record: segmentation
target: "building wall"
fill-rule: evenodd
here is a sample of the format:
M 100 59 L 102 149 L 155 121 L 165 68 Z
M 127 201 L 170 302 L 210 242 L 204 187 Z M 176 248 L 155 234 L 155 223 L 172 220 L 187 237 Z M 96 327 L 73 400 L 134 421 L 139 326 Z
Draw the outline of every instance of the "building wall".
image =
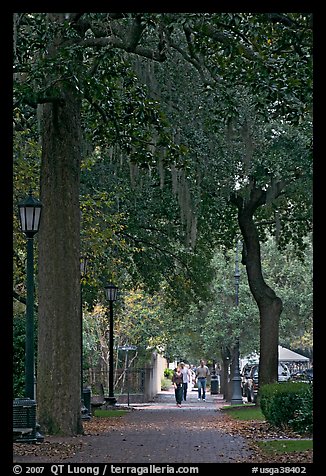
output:
M 139 370 L 139 375 L 135 376 L 143 381 L 143 386 L 137 391 L 132 391 L 129 395 L 129 403 L 143 403 L 153 401 L 157 393 L 161 391 L 161 380 L 164 375 L 164 369 L 168 367 L 167 360 L 161 355 L 154 351 L 152 354 L 150 363 L 143 368 Z M 97 395 L 93 395 L 91 398 L 94 405 L 104 400 L 104 395 L 108 395 L 108 388 L 107 384 L 108 380 L 107 372 L 101 372 L 97 374 L 98 386 L 102 388 L 102 391 Z M 124 385 L 122 394 L 117 388 L 115 391 L 115 396 L 117 399 L 118 403 L 127 403 L 128 399 L 128 386 Z
M 167 360 L 162 356 L 156 352 L 153 352 L 152 355 L 151 362 L 146 368 L 145 378 L 144 401 L 152 401 L 157 394 L 157 393 L 161 391 L 161 380 L 163 376 L 164 370 L 167 366 Z

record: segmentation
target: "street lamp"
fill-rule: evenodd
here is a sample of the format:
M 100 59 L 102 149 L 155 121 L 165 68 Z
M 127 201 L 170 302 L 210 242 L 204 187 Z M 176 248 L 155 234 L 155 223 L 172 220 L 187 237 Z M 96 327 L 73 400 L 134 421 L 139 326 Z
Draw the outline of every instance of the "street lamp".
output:
M 26 331 L 25 354 L 25 397 L 34 400 L 34 270 L 33 241 L 34 236 L 39 230 L 42 206 L 41 202 L 36 199 L 32 196 L 32 192 L 30 189 L 29 196 L 18 204 L 21 231 L 26 234 L 27 242 L 27 267 L 26 272 L 27 276 L 26 283 L 27 288 L 26 309 Z
M 113 357 L 113 331 L 114 333 L 113 324 L 113 302 L 117 300 L 117 294 L 118 288 L 112 283 L 105 286 L 105 295 L 110 304 L 110 327 L 109 350 L 109 396 L 105 399 L 109 404 L 114 405 L 117 401 L 114 396 L 113 373 L 113 364 L 114 366 Z
M 239 365 L 239 359 L 240 355 L 239 348 L 239 339 L 237 338 L 235 349 L 234 369 L 233 373 L 232 384 L 232 395 L 231 404 L 243 404 L 242 394 L 241 387 L 241 379 Z M 236 298 L 235 302 L 237 307 L 239 303 L 239 283 L 240 279 L 239 262 L 238 249 L 241 242 L 239 239 L 237 242 L 236 250 L 235 269 L 234 279 L 235 277 Z
M 87 268 L 87 256 L 80 256 L 80 273 L 81 277 L 80 292 L 80 312 L 81 324 L 80 322 L 81 336 L 80 338 L 81 342 L 81 412 L 83 420 L 89 420 L 90 418 L 89 409 L 85 405 L 84 397 L 83 380 L 83 308 L 82 285 L 82 279 L 86 276 Z

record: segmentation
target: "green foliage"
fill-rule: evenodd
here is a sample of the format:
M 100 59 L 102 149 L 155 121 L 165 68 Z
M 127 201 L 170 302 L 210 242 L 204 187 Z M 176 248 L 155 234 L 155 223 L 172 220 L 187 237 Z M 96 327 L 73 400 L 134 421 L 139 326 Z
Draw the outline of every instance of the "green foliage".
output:
M 278 249 L 277 242 L 268 238 L 262 247 L 262 264 L 266 281 L 275 291 L 281 298 L 283 302 L 283 310 L 280 319 L 280 340 L 284 346 L 292 348 L 297 347 L 308 347 L 312 349 L 313 343 L 313 295 L 312 272 L 313 268 L 312 259 L 312 244 L 309 234 L 304 241 L 304 249 L 301 256 L 296 253 L 296 246 L 292 243 L 288 243 L 282 252 Z
M 172 377 L 174 372 L 173 369 L 167 368 L 165 368 L 164 371 L 164 377 L 171 380 Z
M 31 189 L 36 198 L 38 198 L 38 188 L 40 169 L 40 159 L 41 149 L 36 136 L 29 116 L 30 112 L 26 107 L 22 109 L 15 108 L 13 116 L 16 127 L 13 136 L 13 237 L 13 248 L 14 252 L 13 261 L 13 283 L 14 291 L 20 296 L 24 297 L 26 276 L 26 242 L 25 235 L 21 232 L 18 215 L 18 202 L 26 198 Z M 35 247 L 35 268 L 37 265 L 37 247 Z
M 223 346 L 233 347 L 236 337 L 240 339 L 241 356 L 255 351 L 259 353 L 259 315 L 248 285 L 248 281 L 244 267 L 240 264 L 239 304 L 235 306 L 234 269 L 235 263 L 235 251 L 216 251 L 213 262 L 215 270 L 215 275 L 212 285 L 214 298 L 207 303 L 205 311 L 200 314 L 200 320 L 202 327 L 202 334 L 205 342 L 203 345 L 209 355 L 214 355 Z M 299 259 L 295 252 L 295 247 L 289 243 L 285 250 L 281 253 L 274 239 L 270 235 L 261 247 L 262 264 L 266 281 L 281 297 L 283 301 L 283 311 L 280 318 L 280 340 L 288 346 L 296 340 L 302 347 L 302 338 L 303 334 L 312 336 L 312 260 L 311 241 L 307 238 L 304 260 Z
M 242 352 L 257 350 L 259 343 L 259 316 L 243 274 L 239 287 L 240 305 L 235 310 L 233 275 L 235 238 L 238 233 L 236 209 L 229 204 L 232 192 L 247 198 L 251 186 L 262 187 L 269 197 L 255 216 L 263 248 L 263 267 L 265 276 L 285 303 L 280 326 L 282 339 L 312 334 L 311 267 L 294 261 L 293 254 L 306 258 L 306 236 L 311 229 L 312 202 L 311 198 L 312 136 L 311 120 L 312 48 L 310 14 L 300 13 L 281 14 L 247 13 L 125 14 L 112 20 L 110 14 L 83 13 L 80 24 L 67 20 L 61 22 L 49 21 L 47 13 L 17 13 L 14 17 L 15 60 L 14 103 L 14 202 L 26 195 L 29 187 L 38 190 L 41 151 L 39 135 L 43 133 L 37 103 L 58 99 L 59 83 L 68 82 L 82 99 L 83 153 L 81 179 L 81 252 L 89 253 L 89 273 L 83 280 L 83 298 L 91 312 L 103 297 L 103 282 L 112 277 L 131 293 L 116 312 L 118 340 L 166 350 L 169 354 L 195 358 L 218 356 L 222 348 L 231 347 L 239 337 Z M 24 241 L 14 214 L 15 254 L 14 278 L 15 292 L 24 293 Z M 138 58 L 127 41 L 140 18 L 142 48 L 160 46 L 163 62 Z M 85 351 L 89 359 L 98 358 L 105 347 L 96 339 L 105 335 L 105 320 L 102 315 L 100 325 L 86 323 L 87 343 Z M 287 187 L 276 200 L 270 198 L 276 181 L 286 179 Z M 104 40 L 111 31 L 119 31 L 119 48 L 112 46 Z M 48 45 L 60 35 L 62 41 L 55 55 L 47 56 Z M 270 249 L 269 238 L 275 234 L 280 253 Z M 94 49 L 90 44 L 93 39 L 100 41 Z
M 24 396 L 25 374 L 25 332 L 25 319 L 23 314 L 18 314 L 14 316 L 13 323 L 13 392 L 14 398 L 20 398 Z
M 154 64 L 148 57 L 129 55 L 116 48 L 86 47 L 82 43 L 106 35 L 110 28 L 111 18 L 102 13 L 84 13 L 80 22 L 89 22 L 87 31 L 70 20 L 50 21 L 46 13 L 15 13 L 15 85 L 16 110 L 24 104 L 24 117 L 37 133 L 30 106 L 48 97 L 55 97 L 57 84 L 63 81 L 70 82 L 83 98 L 82 119 L 85 142 L 82 177 L 81 204 L 84 211 L 82 226 L 82 248 L 90 250 L 95 271 L 85 289 L 84 298 L 92 306 L 99 295 L 101 283 L 110 275 L 126 282 L 126 273 L 135 286 L 142 282 L 150 292 L 157 290 L 163 277 L 168 284 L 169 305 L 186 309 L 189 302 L 207 298 L 212 274 L 209 268 L 210 250 L 219 243 L 231 243 L 236 231 L 236 214 L 228 203 L 228 197 L 237 177 L 237 169 L 244 153 L 244 144 L 238 144 L 248 109 L 269 112 L 276 119 L 283 113 L 282 121 L 252 123 L 257 141 L 255 163 L 250 166 L 257 184 L 264 184 L 270 172 L 283 177 L 285 167 L 290 168 L 292 174 L 301 170 L 296 160 L 301 154 L 303 133 L 299 138 L 288 124 L 296 123 L 309 103 L 311 84 L 311 36 L 310 15 L 299 13 L 273 17 L 266 14 L 183 14 L 178 16 L 166 14 L 130 14 L 114 20 L 119 25 L 122 43 L 140 18 L 144 46 L 154 47 L 162 33 L 173 40 L 169 49 L 169 61 Z M 174 165 L 184 172 L 191 192 L 188 210 L 181 209 L 182 195 L 171 197 L 171 177 L 166 177 Z M 193 213 L 197 220 L 198 236 L 195 253 L 189 253 L 188 243 L 184 246 L 189 230 L 189 220 L 185 220 L 185 213 Z M 230 118 L 237 121 L 237 136 L 231 149 L 226 147 L 225 128 Z M 54 55 L 46 56 L 47 47 L 60 34 L 64 40 Z M 284 225 L 281 240 L 287 243 L 287 231 L 293 230 L 300 241 L 299 231 L 293 223 L 290 228 Z M 129 165 L 138 167 L 136 187 L 129 175 Z M 204 61 L 199 69 L 195 58 L 198 53 Z M 279 214 L 289 214 L 286 202 Z M 184 61 L 188 47 L 192 62 Z M 165 170 L 165 187 L 159 167 Z M 189 88 L 197 92 L 194 96 L 189 93 Z M 190 36 L 184 37 L 184 27 Z
M 280 427 L 285 427 L 289 426 L 295 431 L 303 434 L 312 432 L 313 418 L 313 385 L 301 382 L 286 382 L 282 383 L 278 383 L 263 385 L 260 390 L 259 400 L 262 412 L 265 416 L 267 421 L 273 425 Z
M 300 405 L 296 410 L 294 414 L 294 418 L 289 420 L 289 424 L 296 432 L 301 433 L 307 433 L 312 434 L 313 428 L 313 384 L 310 384 L 308 389 L 302 396 L 301 400 Z
M 171 387 L 171 379 L 166 378 L 162 378 L 161 381 L 161 390 L 164 390 L 165 391 L 170 389 Z

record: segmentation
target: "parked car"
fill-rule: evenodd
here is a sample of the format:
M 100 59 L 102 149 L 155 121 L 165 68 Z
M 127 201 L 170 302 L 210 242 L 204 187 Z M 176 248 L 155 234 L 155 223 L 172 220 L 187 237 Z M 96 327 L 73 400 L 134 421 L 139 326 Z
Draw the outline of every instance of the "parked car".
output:
M 259 380 L 258 376 L 259 366 L 258 364 L 252 366 L 249 375 L 247 379 L 247 394 L 246 394 L 248 402 L 256 403 L 259 385 Z M 278 382 L 284 382 L 290 380 L 291 376 L 290 372 L 288 368 L 284 363 L 280 362 L 278 365 Z
M 306 376 L 308 380 L 308 381 L 312 383 L 313 381 L 313 368 L 307 368 L 304 372 L 304 373 Z
M 287 365 L 282 362 L 280 362 L 278 366 L 278 381 L 281 382 L 287 381 L 290 380 L 291 374 Z
M 291 375 L 291 380 L 294 381 L 298 381 L 312 383 L 313 381 L 313 368 L 309 368 L 302 370 L 298 371 Z

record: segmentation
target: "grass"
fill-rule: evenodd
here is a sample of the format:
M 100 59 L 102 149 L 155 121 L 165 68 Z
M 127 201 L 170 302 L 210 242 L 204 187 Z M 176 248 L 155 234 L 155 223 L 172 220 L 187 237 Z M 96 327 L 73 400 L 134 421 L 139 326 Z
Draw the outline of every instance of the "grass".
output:
M 301 452 L 313 449 L 313 440 L 298 439 L 300 440 L 280 440 L 262 441 L 256 442 L 259 447 L 265 452 L 271 454 L 280 454 L 296 452 Z
M 260 408 L 254 405 L 242 406 L 244 405 L 233 405 L 231 406 L 223 407 L 223 410 L 227 410 L 228 414 L 230 414 L 233 418 L 243 420 L 265 420 L 265 418 Z
M 254 441 L 261 449 L 265 454 L 283 454 L 301 452 L 313 449 L 313 441 L 305 439 L 291 440 L 283 440 L 274 439 L 276 440 L 260 441 Z M 244 420 L 266 420 L 260 408 L 253 404 L 248 406 L 240 405 L 234 405 L 223 407 L 223 410 L 227 410 L 227 413 L 235 419 Z
M 110 410 L 100 409 L 96 409 L 94 412 L 94 416 L 99 417 L 119 417 L 124 415 L 128 412 L 125 410 Z

